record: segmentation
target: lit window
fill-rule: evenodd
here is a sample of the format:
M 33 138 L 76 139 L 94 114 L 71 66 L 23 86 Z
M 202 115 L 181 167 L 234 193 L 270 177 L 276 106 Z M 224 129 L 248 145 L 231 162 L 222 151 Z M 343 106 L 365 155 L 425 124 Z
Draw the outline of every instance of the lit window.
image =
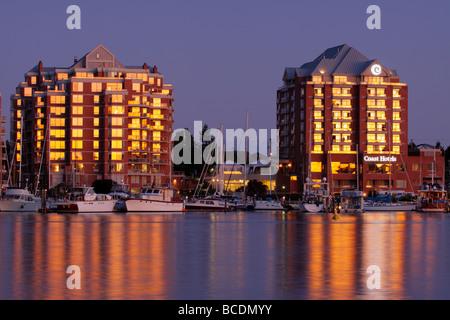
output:
M 121 129 L 111 129 L 111 137 L 123 137 L 123 130 Z
M 345 84 L 347 81 L 347 76 L 334 76 L 334 82 L 338 84 Z
M 91 83 L 91 91 L 94 92 L 101 92 L 102 90 L 102 83 Z
M 73 95 L 72 98 L 73 103 L 83 103 L 83 95 Z
M 28 96 L 28 97 L 32 96 L 32 88 L 30 87 L 25 87 L 24 90 L 24 96 Z
M 322 167 L 322 163 L 320 162 L 311 162 L 311 172 L 314 172 L 321 173 L 323 169 Z
M 72 87 L 74 92 L 82 92 L 83 90 L 83 83 L 81 82 L 75 82 L 73 83 L 73 87 Z
M 72 109 L 72 114 L 80 115 L 83 114 L 83 107 L 81 106 L 73 106 Z
M 77 140 L 73 141 L 72 142 L 72 148 L 75 149 L 82 149 L 83 147 L 83 141 Z
M 72 118 L 72 126 L 83 126 L 83 118 Z
M 77 138 L 82 138 L 83 136 L 83 129 L 72 129 L 72 137 Z

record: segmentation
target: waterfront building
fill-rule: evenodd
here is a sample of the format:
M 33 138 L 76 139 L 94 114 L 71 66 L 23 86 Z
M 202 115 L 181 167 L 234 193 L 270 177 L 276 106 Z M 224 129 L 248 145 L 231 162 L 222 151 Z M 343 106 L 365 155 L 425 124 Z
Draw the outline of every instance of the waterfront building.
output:
M 319 181 L 326 177 L 332 192 L 339 192 L 344 189 L 359 189 L 364 191 L 395 190 L 416 191 L 422 183 L 408 178 L 408 157 L 408 86 L 400 80 L 396 70 L 388 68 L 377 59 L 369 59 L 352 47 L 345 44 L 327 49 L 314 60 L 296 68 L 286 68 L 283 77 L 283 86 L 277 90 L 277 127 L 280 131 L 280 155 L 281 163 L 276 185 L 285 187 L 290 193 L 302 193 L 303 184 L 308 180 Z
M 128 184 L 132 192 L 138 192 L 141 187 L 170 185 L 170 139 L 173 128 L 173 85 L 163 83 L 164 77 L 155 66 L 150 66 L 145 63 L 140 66 L 126 66 L 119 62 L 114 55 L 101 44 L 80 59 L 75 58 L 71 67 L 47 67 L 41 62 L 25 74 L 25 80 L 18 85 L 15 94 L 11 96 L 11 141 L 16 141 L 15 170 L 15 182 L 24 181 L 34 184 L 39 180 L 41 187 L 50 188 L 62 183 L 71 186 L 92 185 L 95 180 L 110 179 L 118 183 Z
M 276 174 L 270 175 L 265 175 L 261 174 L 261 169 L 270 167 L 267 165 L 253 163 L 245 165 L 228 163 L 223 166 L 223 174 L 222 176 L 220 170 L 216 170 L 214 175 L 209 180 L 210 185 L 216 190 L 220 190 L 222 182 L 223 180 L 223 189 L 225 193 L 234 192 L 238 189 L 244 187 L 244 183 L 247 185 L 250 181 L 255 180 L 260 182 L 267 187 L 268 193 L 276 191 L 276 181 L 277 177 Z
M 1 116 L 1 92 L 0 94 L 0 186 L 2 190 L 6 189 L 7 185 L 8 177 L 8 164 L 6 144 L 6 129 L 4 125 L 6 124 L 6 116 Z

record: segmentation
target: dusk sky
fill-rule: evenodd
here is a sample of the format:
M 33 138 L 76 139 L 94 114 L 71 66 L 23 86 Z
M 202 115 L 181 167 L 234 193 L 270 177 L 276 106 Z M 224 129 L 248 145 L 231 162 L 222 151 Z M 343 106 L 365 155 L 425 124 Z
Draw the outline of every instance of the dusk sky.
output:
M 175 128 L 193 128 L 194 120 L 200 120 L 212 127 L 245 128 L 245 109 L 249 110 L 251 128 L 276 128 L 276 95 L 285 67 L 296 67 L 313 60 L 327 48 L 346 43 L 359 51 L 370 59 L 377 59 L 388 68 L 396 69 L 401 78 L 409 87 L 409 139 L 417 143 L 435 144 L 439 140 L 445 146 L 450 145 L 450 106 L 445 94 L 449 92 L 449 64 L 450 58 L 449 25 L 450 0 L 424 1 L 368 1 L 364 0 L 342 1 L 331 0 L 313 1 L 141 1 L 2 1 L 0 5 L 0 36 L 2 48 L 0 55 L 0 90 L 2 97 L 2 114 L 9 117 L 10 97 L 18 83 L 24 80 L 24 74 L 42 60 L 45 67 L 66 67 L 72 65 L 74 56 L 80 58 L 101 43 L 124 65 L 157 65 L 166 82 L 174 85 L 175 109 Z M 81 30 L 70 30 L 66 28 L 67 7 L 73 4 L 81 7 Z M 370 30 L 366 27 L 367 7 L 373 4 L 381 7 L 381 30 Z

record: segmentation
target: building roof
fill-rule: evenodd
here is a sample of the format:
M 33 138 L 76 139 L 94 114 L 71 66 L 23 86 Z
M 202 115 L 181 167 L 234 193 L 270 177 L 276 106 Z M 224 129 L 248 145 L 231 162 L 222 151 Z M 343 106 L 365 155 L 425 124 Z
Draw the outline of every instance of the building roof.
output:
M 53 72 L 57 69 L 93 69 L 97 68 L 120 69 L 142 69 L 142 66 L 126 66 L 121 63 L 116 59 L 115 55 L 110 52 L 107 48 L 101 44 L 91 51 L 87 53 L 80 59 L 75 59 L 73 64 L 69 67 L 60 68 L 50 67 L 43 67 L 42 71 L 45 73 L 48 72 Z M 37 65 L 28 72 L 33 73 L 39 73 L 39 65 Z M 154 68 L 148 66 L 149 71 L 154 73 Z
M 299 77 L 304 77 L 314 75 L 372 75 L 370 70 L 373 64 L 379 64 L 382 69 L 380 76 L 397 76 L 396 71 L 389 69 L 384 66 L 376 59 L 369 59 L 357 50 L 344 43 L 343 45 L 333 47 L 327 49 L 314 60 L 304 64 L 300 67 L 295 69 L 295 74 Z M 286 68 L 285 71 L 284 78 L 288 77 L 289 78 L 294 77 L 293 68 Z

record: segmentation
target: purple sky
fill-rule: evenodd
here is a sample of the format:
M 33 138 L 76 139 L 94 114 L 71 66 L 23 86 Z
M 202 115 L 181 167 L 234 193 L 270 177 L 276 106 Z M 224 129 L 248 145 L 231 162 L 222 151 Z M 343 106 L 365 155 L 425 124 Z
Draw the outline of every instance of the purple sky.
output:
M 200 120 L 212 127 L 245 128 L 245 109 L 250 111 L 250 128 L 275 128 L 276 107 L 275 98 L 285 67 L 295 67 L 312 60 L 327 48 L 346 43 L 371 59 L 378 59 L 389 68 L 397 69 L 402 81 L 409 85 L 409 138 L 418 143 L 434 143 L 439 139 L 444 146 L 450 145 L 450 115 L 448 98 L 443 94 L 449 91 L 449 72 L 450 51 L 448 19 L 450 4 L 449 0 L 421 1 L 369 1 L 363 0 L 341 1 L 332 0 L 310 1 L 172 1 L 168 0 L 160 1 L 22 1 L 1 1 L 0 8 L 0 37 L 1 41 L 0 64 L 0 91 L 2 95 L 2 115 L 9 114 L 9 98 L 25 73 L 42 60 L 45 66 L 70 66 L 74 56 L 81 57 L 102 42 L 124 65 L 156 64 L 165 77 L 165 81 L 174 85 L 175 105 L 175 128 L 193 128 L 193 120 Z M 66 9 L 71 3 L 81 7 L 81 30 L 68 30 Z M 366 9 L 371 3 L 381 7 L 381 30 L 368 30 Z

